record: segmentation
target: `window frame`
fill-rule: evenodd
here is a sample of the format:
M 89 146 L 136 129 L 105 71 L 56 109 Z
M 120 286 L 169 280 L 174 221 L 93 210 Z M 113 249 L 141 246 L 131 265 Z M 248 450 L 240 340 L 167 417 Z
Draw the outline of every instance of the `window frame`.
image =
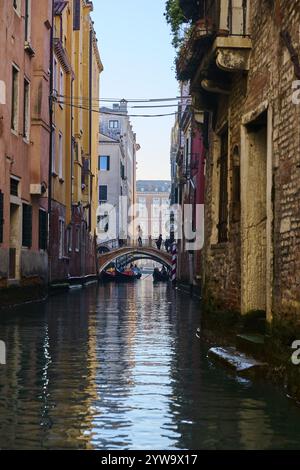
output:
M 218 231 L 218 243 L 220 244 L 228 242 L 228 217 L 229 213 L 228 206 L 229 197 L 228 190 L 228 170 L 229 150 L 228 146 L 229 140 L 228 129 L 226 128 L 220 135 L 220 147 L 219 170 L 219 206 L 218 223 L 217 227 Z
M 30 139 L 30 94 L 31 90 L 30 81 L 25 77 L 24 76 L 23 103 L 23 136 L 24 140 L 28 143 Z
M 25 0 L 25 13 L 24 17 L 25 37 L 25 42 L 30 43 L 31 39 L 31 0 Z
M 63 155 L 64 141 L 63 134 L 60 130 L 59 134 L 58 151 L 59 160 L 58 165 L 58 174 L 60 181 L 63 181 L 64 179 L 63 157 Z
M 18 134 L 19 126 L 19 111 L 20 103 L 19 105 L 20 93 L 20 71 L 19 67 L 15 64 L 13 62 L 12 67 L 12 80 L 11 93 L 12 91 L 11 98 L 11 131 L 16 134 Z
M 108 185 L 99 185 L 99 203 L 102 204 L 107 203 L 108 201 Z M 105 199 L 101 199 L 101 190 L 102 188 L 106 188 L 106 197 Z
M 65 256 L 65 222 L 64 218 L 60 217 L 59 220 L 59 246 L 59 259 L 63 259 Z
M 106 172 L 110 171 L 110 156 L 108 155 L 100 155 L 99 157 L 98 166 L 98 170 L 102 172 Z M 106 167 L 105 169 L 101 168 L 101 160 L 103 159 L 106 158 Z
M 119 120 L 109 120 L 109 128 L 110 130 L 119 129 Z M 111 125 L 112 124 L 114 125 Z

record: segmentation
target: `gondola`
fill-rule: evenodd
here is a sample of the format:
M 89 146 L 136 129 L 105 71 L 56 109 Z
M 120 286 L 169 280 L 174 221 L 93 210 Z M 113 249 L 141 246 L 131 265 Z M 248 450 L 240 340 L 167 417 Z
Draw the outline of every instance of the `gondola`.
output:
M 132 269 L 123 271 L 116 269 L 116 277 L 117 281 L 134 281 L 137 279 L 137 275 Z
M 163 272 L 160 271 L 156 268 L 153 273 L 153 278 L 154 282 L 168 282 L 170 279 L 170 277 L 167 271 Z
M 115 281 L 117 278 L 117 274 L 116 269 L 109 269 L 104 271 L 103 271 L 102 275 L 102 279 L 105 281 Z

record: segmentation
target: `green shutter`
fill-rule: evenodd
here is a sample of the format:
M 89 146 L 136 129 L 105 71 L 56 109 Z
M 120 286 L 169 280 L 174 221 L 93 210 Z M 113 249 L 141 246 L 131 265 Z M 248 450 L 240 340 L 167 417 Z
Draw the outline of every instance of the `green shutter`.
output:
M 3 234 L 4 216 L 4 199 L 3 194 L 0 190 L 0 243 L 3 243 Z
M 31 205 L 23 204 L 23 210 L 22 231 L 22 246 L 29 248 L 31 248 L 32 244 L 32 209 Z

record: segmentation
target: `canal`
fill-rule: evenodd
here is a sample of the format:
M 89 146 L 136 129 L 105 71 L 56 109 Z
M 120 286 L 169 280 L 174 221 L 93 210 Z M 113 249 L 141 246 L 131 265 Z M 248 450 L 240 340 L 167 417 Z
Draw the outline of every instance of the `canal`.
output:
M 7 343 L 7 365 L 0 367 L 0 449 L 97 449 L 101 450 L 150 449 L 300 449 L 300 409 L 279 390 L 266 383 L 239 379 L 209 362 L 206 352 L 209 346 L 196 338 L 195 331 L 199 323 L 199 304 L 184 294 L 176 293 L 168 285 L 153 285 L 151 278 L 132 285 L 107 285 L 93 286 L 54 297 L 44 304 L 24 307 L 14 312 L 4 312 L 0 319 L 0 339 Z

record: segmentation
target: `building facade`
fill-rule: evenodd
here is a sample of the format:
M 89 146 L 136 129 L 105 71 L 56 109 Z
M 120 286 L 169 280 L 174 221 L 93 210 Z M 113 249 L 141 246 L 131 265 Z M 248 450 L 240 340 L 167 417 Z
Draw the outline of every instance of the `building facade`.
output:
M 136 187 L 137 206 L 136 233 L 136 239 L 138 235 L 138 226 L 141 226 L 143 242 L 145 244 L 155 245 L 155 241 L 162 235 L 164 241 L 170 238 L 170 205 L 171 185 L 171 181 L 142 180 L 138 180 Z
M 136 165 L 137 161 L 136 156 L 140 147 L 137 143 L 136 136 L 134 132 L 128 115 L 127 102 L 124 100 L 119 103 L 113 105 L 113 108 L 101 107 L 100 134 L 100 138 L 98 156 L 98 177 L 99 184 L 98 191 L 100 210 L 98 215 L 100 242 L 110 243 L 114 246 L 119 244 L 119 238 L 130 243 L 133 236 L 133 229 L 127 230 L 132 224 L 132 218 L 128 210 L 136 203 Z M 105 208 L 105 204 L 113 206 L 117 215 L 116 220 L 112 220 L 112 217 Z M 120 202 L 120 197 L 124 197 L 124 203 Z
M 177 73 L 180 81 L 190 80 L 193 106 L 206 112 L 206 126 L 208 130 L 208 147 L 206 167 L 205 210 L 205 241 L 203 271 L 205 300 L 219 310 L 235 310 L 244 314 L 251 312 L 264 312 L 268 322 L 291 322 L 298 325 L 300 316 L 299 200 L 299 105 L 293 97 L 300 76 L 299 39 L 300 2 L 270 1 L 219 2 L 215 1 L 208 7 L 207 3 L 182 0 L 180 4 L 186 17 L 191 19 L 192 25 L 189 36 L 185 41 L 177 62 Z
M 37 286 L 46 286 L 48 279 L 47 232 L 49 150 L 51 129 L 50 124 L 49 99 L 50 93 L 51 34 L 52 22 L 52 1 L 34 2 L 27 0 L 17 0 L 13 2 L 2 2 L 0 14 L 0 64 L 0 195 L 0 288 L 16 286 L 34 288 L 36 294 L 39 290 Z
M 205 163 L 206 151 L 204 143 L 204 113 L 193 108 L 190 96 L 190 81 L 181 82 L 181 97 L 171 137 L 171 148 L 172 204 L 177 205 L 178 209 L 174 211 L 178 218 L 177 224 L 181 223 L 178 240 L 177 277 L 178 281 L 200 289 L 202 284 L 201 263 L 204 238 L 204 200 L 205 178 Z
M 54 1 L 53 75 L 52 127 L 51 209 L 49 254 L 50 260 L 50 279 L 52 284 L 66 281 L 71 278 L 83 279 L 96 275 L 95 243 L 98 181 L 97 167 L 99 120 L 99 115 L 96 111 L 99 98 L 99 78 L 103 67 L 101 62 L 91 15 L 94 6 L 91 1 L 72 0 L 67 2 Z

